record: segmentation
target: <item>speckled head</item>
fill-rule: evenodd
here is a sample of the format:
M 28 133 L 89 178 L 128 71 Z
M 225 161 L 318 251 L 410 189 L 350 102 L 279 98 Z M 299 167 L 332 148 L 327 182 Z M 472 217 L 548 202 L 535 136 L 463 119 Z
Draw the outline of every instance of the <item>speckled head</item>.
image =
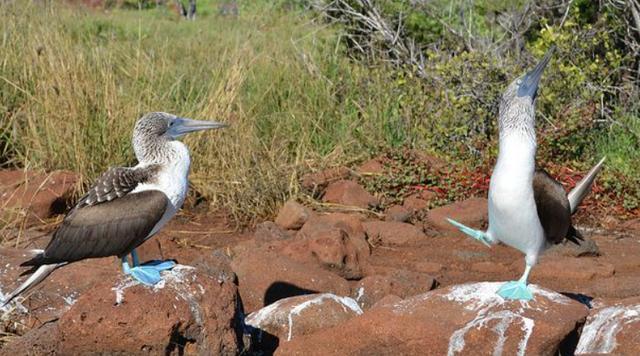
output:
M 139 160 L 150 160 L 154 157 L 162 154 L 163 143 L 175 140 L 188 133 L 204 130 L 222 128 L 229 125 L 214 121 L 202 121 L 182 118 L 172 114 L 161 112 L 152 112 L 144 115 L 136 122 L 133 133 L 133 147 Z
M 507 88 L 503 94 L 501 99 L 499 113 L 499 128 L 501 133 L 509 130 L 518 129 L 529 131 L 533 130 L 535 122 L 534 117 L 534 103 L 537 96 L 539 83 L 543 73 L 550 60 L 555 49 L 553 45 L 547 52 L 543 58 L 536 66 L 533 70 L 513 81 Z

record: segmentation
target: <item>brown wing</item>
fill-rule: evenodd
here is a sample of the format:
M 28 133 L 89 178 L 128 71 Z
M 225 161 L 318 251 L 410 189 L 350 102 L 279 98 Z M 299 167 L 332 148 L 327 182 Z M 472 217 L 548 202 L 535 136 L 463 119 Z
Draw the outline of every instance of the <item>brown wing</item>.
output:
M 98 204 L 113 200 L 124 196 L 135 189 L 141 183 L 149 182 L 159 169 L 159 165 L 152 165 L 147 167 L 137 168 L 121 167 L 111 168 L 97 179 L 92 187 L 77 203 L 75 209 Z
M 71 262 L 89 258 L 112 256 L 123 256 L 142 243 L 162 217 L 167 207 L 168 199 L 164 193 L 156 190 L 150 190 L 137 193 L 128 194 L 118 199 L 100 204 L 75 209 L 68 215 L 55 233 L 43 254 L 22 264 L 28 266 L 64 262 Z
M 548 173 L 543 170 L 536 170 L 533 181 L 534 195 L 538 216 L 544 230 L 547 242 L 551 244 L 561 243 L 571 229 L 571 214 L 569 202 L 564 189 L 561 184 L 555 181 Z

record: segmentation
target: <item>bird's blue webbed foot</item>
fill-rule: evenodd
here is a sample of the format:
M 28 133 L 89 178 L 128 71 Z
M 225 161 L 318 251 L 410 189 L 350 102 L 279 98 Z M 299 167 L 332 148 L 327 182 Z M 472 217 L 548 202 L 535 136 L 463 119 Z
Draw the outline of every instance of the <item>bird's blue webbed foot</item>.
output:
M 533 299 L 533 295 L 529 290 L 525 282 L 518 280 L 520 281 L 512 281 L 508 282 L 501 286 L 497 293 L 500 296 L 505 299 L 516 300 L 523 300 L 528 301 Z
M 130 267 L 125 256 L 124 258 L 123 256 L 122 263 L 124 273 L 133 276 L 131 277 L 143 284 L 151 286 L 155 285 L 162 279 L 160 273 L 162 271 L 172 269 L 176 264 L 175 262 L 170 260 L 166 261 L 150 261 L 141 265 L 139 264 L 137 255 L 135 250 L 131 253 L 134 267 Z
M 447 217 L 447 221 L 453 225 L 465 234 L 481 242 L 487 246 L 491 248 L 491 241 L 485 232 L 480 231 L 469 227 L 454 220 Z

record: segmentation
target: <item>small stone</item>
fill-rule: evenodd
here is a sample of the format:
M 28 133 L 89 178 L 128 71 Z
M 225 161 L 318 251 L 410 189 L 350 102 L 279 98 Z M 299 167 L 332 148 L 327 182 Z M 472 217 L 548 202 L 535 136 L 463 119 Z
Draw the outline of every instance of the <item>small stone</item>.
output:
M 398 205 L 394 205 L 390 207 L 385 211 L 385 221 L 407 222 L 410 218 L 412 214 L 411 211 L 403 206 Z
M 275 221 L 276 224 L 285 229 L 298 229 L 302 227 L 306 222 L 312 214 L 311 210 L 294 201 L 291 200 L 286 202 L 280 211 Z
M 342 180 L 332 183 L 328 186 L 322 199 L 324 202 L 356 207 L 366 209 L 378 205 L 378 200 L 363 188 L 362 186 L 355 182 L 347 180 Z
M 254 236 L 257 241 L 266 242 L 273 241 L 286 240 L 291 238 L 291 235 L 285 231 L 279 226 L 275 222 L 266 221 L 256 225 L 256 229 L 254 233 Z
M 335 181 L 348 178 L 350 175 L 350 170 L 345 167 L 337 167 L 331 168 L 318 172 L 312 173 L 307 174 L 303 176 L 301 184 L 304 189 L 311 190 L 316 190 L 321 189 L 325 187 L 330 183 Z
M 358 167 L 357 172 L 360 174 L 380 174 L 384 172 L 384 166 L 379 160 L 375 159 L 370 159 Z
M 409 210 L 414 213 L 425 209 L 429 208 L 431 202 L 438 198 L 438 194 L 432 191 L 428 190 L 421 190 L 417 192 L 406 197 L 403 202 L 403 206 Z
M 453 234 L 457 236 L 466 236 L 450 223 L 445 219 L 450 218 L 470 227 L 478 229 L 483 229 L 487 226 L 488 220 L 488 201 L 483 198 L 471 198 L 466 200 L 430 210 L 427 215 L 428 222 L 441 231 Z
M 370 249 L 365 239 L 364 231 L 361 222 L 346 214 L 332 214 L 312 218 L 298 232 L 295 239 L 281 248 L 280 252 L 298 262 L 316 264 L 347 279 L 358 279 L 363 277 Z

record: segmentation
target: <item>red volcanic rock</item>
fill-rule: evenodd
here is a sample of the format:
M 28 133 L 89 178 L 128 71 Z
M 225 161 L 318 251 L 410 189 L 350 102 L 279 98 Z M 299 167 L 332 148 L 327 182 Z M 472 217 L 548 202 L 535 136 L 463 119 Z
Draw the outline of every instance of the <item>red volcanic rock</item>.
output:
M 350 289 L 346 280 L 316 265 L 297 262 L 285 256 L 263 249 L 255 249 L 241 252 L 233 258 L 231 265 L 238 278 L 239 290 L 245 310 L 251 312 L 284 298 L 311 293 L 325 292 L 345 296 L 349 295 Z
M 598 246 L 592 238 L 588 236 L 583 236 L 582 240 L 578 240 L 578 244 L 567 240 L 565 240 L 561 243 L 553 246 L 545 252 L 545 255 L 555 255 L 559 256 L 580 257 L 595 257 L 600 256 L 600 252 Z
M 254 233 L 254 237 L 256 241 L 263 242 L 267 242 L 285 240 L 290 239 L 294 234 L 284 230 L 274 222 L 266 221 L 261 223 L 257 224 L 256 229 Z
M 0 353 L 4 355 L 56 355 L 60 347 L 59 344 L 59 333 L 58 324 L 55 322 L 49 322 L 37 328 L 32 329 L 32 330 L 20 337 L 14 338 L 7 344 L 0 347 Z
M 417 271 L 433 274 L 436 274 L 441 272 L 444 268 L 442 264 L 434 262 L 422 261 L 418 261 L 420 262 L 416 262 L 413 264 L 413 268 Z
M 412 214 L 412 212 L 408 209 L 403 206 L 398 205 L 394 205 L 390 207 L 385 211 L 385 220 L 390 221 L 405 222 L 409 220 Z
M 364 310 L 369 308 L 388 295 L 395 295 L 402 299 L 426 292 L 436 287 L 437 283 L 433 277 L 424 273 L 401 270 L 395 270 L 388 274 L 368 276 L 359 281 L 352 289 L 352 296 Z
M 286 202 L 279 212 L 275 222 L 277 225 L 285 229 L 298 229 L 302 227 L 312 214 L 311 210 L 294 201 L 291 200 Z
M 505 265 L 497 262 L 483 261 L 485 262 L 478 262 L 471 265 L 471 269 L 474 271 L 484 273 L 506 273 L 510 270 Z
M 437 193 L 427 190 L 423 190 L 419 192 L 411 195 L 405 198 L 403 202 L 403 206 L 409 210 L 413 212 L 425 209 L 429 207 L 429 203 L 437 197 Z
M 576 350 L 576 355 L 589 354 L 636 355 L 640 355 L 640 298 L 636 297 L 620 301 L 612 305 L 605 306 L 592 310 L 583 328 Z
M 357 172 L 360 174 L 380 174 L 384 172 L 384 165 L 377 159 L 370 159 L 362 164 L 357 168 Z
M 73 305 L 81 294 L 107 278 L 120 274 L 120 265 L 115 258 L 104 258 L 100 259 L 91 259 L 70 264 L 55 271 L 35 289 L 25 295 L 19 297 L 0 310 L 0 314 L 8 313 L 4 315 L 4 320 L 9 320 L 19 327 L 13 331 L 22 334 L 31 329 L 38 329 L 44 324 L 57 319 Z M 22 282 L 29 277 L 19 277 L 21 273 L 29 269 L 18 266 L 32 256 L 27 250 L 18 249 L 0 248 L 0 296 L 2 300 Z
M 355 316 L 362 314 L 362 310 L 354 300 L 348 297 L 343 297 L 327 293 L 322 294 L 314 294 L 292 297 L 280 300 L 248 315 L 245 320 L 246 324 L 272 335 L 283 341 L 289 341 L 299 336 L 309 334 L 318 330 L 334 326 Z
M 543 256 L 538 264 L 532 269 L 531 276 L 532 279 L 541 278 L 568 279 L 581 280 L 590 280 L 598 277 L 602 278 L 612 276 L 616 270 L 612 264 L 601 261 L 595 258 L 556 257 L 551 257 Z M 521 272 L 523 269 L 522 262 L 516 265 Z
M 482 198 L 471 198 L 460 202 L 458 202 L 434 209 L 430 210 L 427 215 L 428 222 L 441 231 L 453 233 L 459 236 L 465 236 L 446 220 L 447 217 L 455 220 L 470 227 L 478 229 L 485 229 L 488 222 L 488 203 L 486 199 Z
M 342 180 L 332 183 L 328 186 L 322 199 L 325 202 L 367 209 L 378 204 L 378 200 L 357 183 L 349 180 Z
M 394 304 L 383 304 L 369 310 L 362 315 L 351 319 L 334 327 L 303 336 L 280 345 L 277 355 L 332 355 L 375 354 L 422 355 L 467 354 L 544 355 L 555 354 L 560 348 L 562 343 L 587 316 L 588 310 L 585 306 L 562 295 L 530 285 L 535 299 L 531 301 L 505 301 L 495 293 L 502 283 L 487 282 L 452 286 L 412 297 Z
M 177 352 L 181 349 L 188 354 L 236 354 L 240 351 L 235 323 L 239 315 L 236 285 L 231 282 L 212 275 L 202 273 L 192 267 L 179 265 L 172 270 L 163 272 L 163 281 L 153 287 L 144 286 L 128 277 L 107 280 L 84 293 L 72 307 L 59 321 L 59 354 L 128 353 L 144 352 L 153 354 Z
M 314 217 L 305 224 L 292 241 L 286 243 L 279 252 L 299 262 L 317 264 L 347 279 L 356 279 L 362 277 L 367 266 L 367 259 L 371 251 L 365 239 L 364 231 L 360 221 L 346 214 L 333 214 L 324 216 Z
M 398 303 L 402 301 L 402 298 L 396 295 L 390 294 L 389 294 L 384 297 L 375 303 L 371 308 L 373 308 L 392 305 Z
M 304 189 L 310 190 L 314 190 L 323 189 L 327 185 L 332 182 L 350 177 L 350 170 L 345 167 L 335 167 L 318 172 L 306 174 L 302 178 L 301 184 Z
M 640 276 L 636 275 L 630 276 L 617 276 L 615 275 L 610 277 L 601 279 L 595 279 L 588 288 L 588 295 L 599 297 L 622 298 L 627 298 L 636 296 L 640 296 Z
M 2 214 L 10 212 L 13 209 L 20 210 L 24 209 L 28 212 L 30 220 L 37 221 L 65 211 L 67 203 L 73 193 L 79 179 L 77 175 L 73 173 L 65 171 L 56 171 L 49 173 L 42 173 L 30 171 L 22 171 L 15 170 L 11 171 L 0 171 L 0 204 L 5 210 Z
M 370 221 L 363 224 L 368 237 L 369 242 L 376 246 L 380 245 L 385 246 L 395 246 L 417 244 L 427 241 L 427 237 L 421 229 L 411 224 L 399 222 L 379 221 Z

